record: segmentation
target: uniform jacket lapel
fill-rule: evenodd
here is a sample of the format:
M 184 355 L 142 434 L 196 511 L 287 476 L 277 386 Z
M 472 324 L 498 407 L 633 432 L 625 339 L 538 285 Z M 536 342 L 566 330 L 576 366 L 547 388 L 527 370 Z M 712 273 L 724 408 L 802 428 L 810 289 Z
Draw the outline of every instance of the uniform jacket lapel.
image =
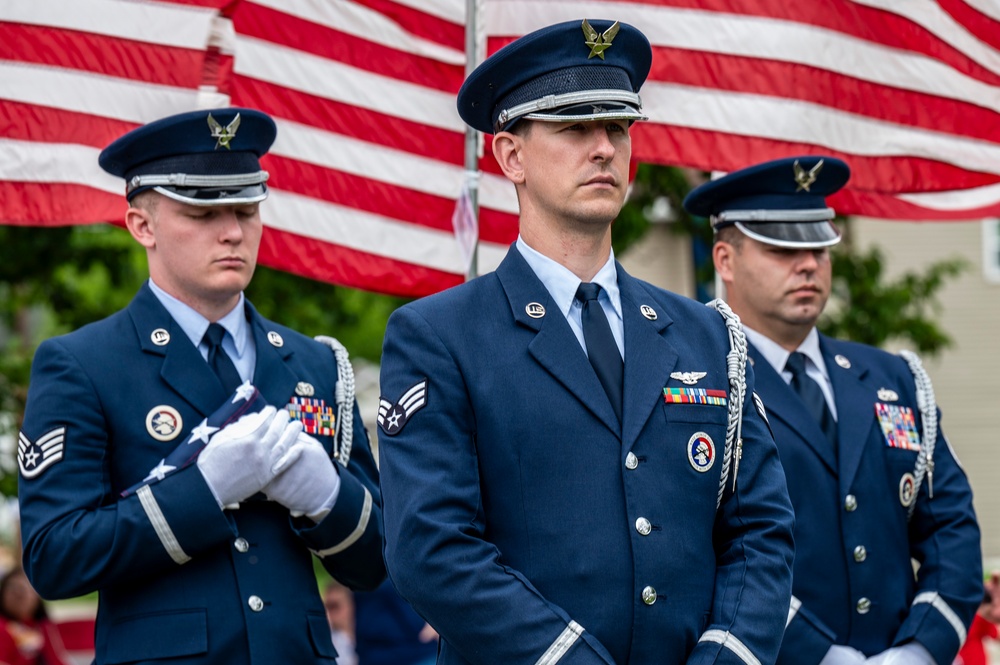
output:
M 839 478 L 842 494 L 847 492 L 858 469 L 875 417 L 873 395 L 875 390 L 864 382 L 868 369 L 852 363 L 850 367 L 844 368 L 836 362 L 836 357 L 841 349 L 837 341 L 820 335 L 820 346 L 832 384 L 838 415 L 838 446 L 840 470 Z
M 655 408 L 662 398 L 663 388 L 668 382 L 670 374 L 678 362 L 679 354 L 664 336 L 664 331 L 672 324 L 672 320 L 659 304 L 636 279 L 627 274 L 619 263 L 617 270 L 621 299 L 625 344 L 623 424 L 622 435 L 623 443 L 627 449 L 632 446 Z M 657 315 L 653 321 L 643 315 L 640 308 L 644 305 L 651 307 Z
M 148 285 L 144 284 L 127 309 L 135 326 L 139 344 L 145 353 L 162 357 L 161 377 L 177 394 L 205 416 L 211 414 L 227 397 L 214 374 L 191 341 L 153 294 Z M 153 332 L 164 329 L 169 335 L 169 341 L 161 346 L 153 342 Z
M 247 301 L 245 305 L 257 354 L 253 384 L 258 388 L 269 404 L 280 408 L 287 405 L 297 383 L 297 376 L 288 368 L 287 361 L 294 352 L 286 345 L 277 346 L 268 339 L 268 333 L 273 331 L 269 320 L 262 318 L 252 305 Z
M 795 392 L 753 345 L 749 344 L 749 355 L 753 362 L 756 392 L 762 396 L 769 416 L 782 420 L 798 437 L 801 441 L 815 453 L 832 474 L 836 474 L 838 468 L 834 453 L 818 422 L 810 416 L 805 405 Z
M 495 272 L 507 296 L 514 318 L 519 325 L 534 331 L 535 335 L 528 345 L 528 350 L 532 357 L 614 433 L 620 436 L 620 427 L 616 416 L 601 384 L 589 362 L 583 349 L 563 315 L 551 300 L 548 291 L 513 245 Z M 532 302 L 544 306 L 545 314 L 537 319 L 529 316 L 526 309 Z

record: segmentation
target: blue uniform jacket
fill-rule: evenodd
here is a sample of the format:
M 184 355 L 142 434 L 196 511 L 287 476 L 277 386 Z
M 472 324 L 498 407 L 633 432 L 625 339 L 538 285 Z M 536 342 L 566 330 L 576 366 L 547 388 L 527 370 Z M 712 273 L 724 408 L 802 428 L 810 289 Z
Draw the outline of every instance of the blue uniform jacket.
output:
M 811 665 L 819 662 L 833 643 L 849 645 L 870 656 L 914 638 L 927 648 L 939 665 L 951 665 L 982 597 L 980 538 L 967 479 L 940 431 L 934 453 L 933 498 L 929 498 L 930 478 L 923 480 L 912 519 L 907 522 L 907 474 L 913 474 L 918 451 L 889 446 L 876 416 L 876 403 L 913 409 L 918 433 L 922 427 L 912 373 L 903 358 L 860 344 L 835 340 L 821 335 L 820 345 L 833 388 L 838 415 L 838 440 L 836 454 L 800 399 L 771 366 L 752 346 L 758 393 L 765 402 L 796 514 L 793 604 L 778 664 Z M 911 558 L 921 565 L 915 578 Z
M 119 493 L 137 483 L 227 398 L 206 361 L 145 285 L 129 307 L 101 321 L 41 344 L 35 356 L 21 438 L 34 442 L 63 440 L 62 458 L 31 478 L 22 475 L 19 487 L 25 570 L 41 596 L 55 600 L 99 591 L 96 642 L 96 664 L 172 662 L 190 664 L 334 663 L 335 655 L 313 568 L 311 549 L 334 577 L 354 588 L 373 588 L 384 578 L 377 472 L 355 404 L 353 451 L 347 469 L 337 464 L 342 481 L 339 497 L 330 514 L 320 523 L 290 518 L 287 508 L 261 498 L 244 502 L 238 510 L 222 512 L 195 463 L 121 500 Z M 254 382 L 268 402 L 280 408 L 288 404 L 299 381 L 312 383 L 316 397 L 333 406 L 337 369 L 332 350 L 296 332 L 266 320 L 246 304 L 257 352 Z M 182 423 L 172 441 L 154 439 L 146 419 L 165 407 L 175 409 Z M 317 436 L 330 449 L 331 437 Z
M 748 394 L 744 410 L 738 490 L 716 510 L 727 419 L 726 406 L 665 402 L 664 386 L 685 387 L 670 374 L 682 371 L 706 372 L 697 387 L 727 390 L 726 356 L 730 348 L 722 317 L 711 309 L 634 279 L 617 266 L 624 321 L 624 423 L 622 428 L 570 325 L 514 247 L 496 272 L 398 309 L 390 319 L 383 349 L 380 454 L 388 571 L 399 592 L 442 634 L 438 663 L 655 664 L 704 663 L 749 664 L 774 662 L 790 596 L 792 514 L 773 440 Z M 699 443 L 711 444 L 711 456 L 691 458 Z

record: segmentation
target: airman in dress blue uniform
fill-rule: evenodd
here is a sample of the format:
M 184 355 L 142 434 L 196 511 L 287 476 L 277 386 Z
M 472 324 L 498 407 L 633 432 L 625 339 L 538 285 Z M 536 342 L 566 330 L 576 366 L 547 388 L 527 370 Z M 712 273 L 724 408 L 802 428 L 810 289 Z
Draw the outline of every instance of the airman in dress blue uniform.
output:
M 349 361 L 337 343 L 323 344 L 263 318 L 242 295 L 255 267 L 262 227 L 258 204 L 267 196 L 266 175 L 258 161 L 274 140 L 277 128 L 267 115 L 250 109 L 216 109 L 172 116 L 131 131 L 101 152 L 101 167 L 127 181 L 126 227 L 146 249 L 151 277 L 126 309 L 74 332 L 42 342 L 34 360 L 19 449 L 21 517 L 25 571 L 42 596 L 54 599 L 99 592 L 95 661 L 98 665 L 118 663 L 334 663 L 336 657 L 314 574 L 313 555 L 343 584 L 372 589 L 384 578 L 378 475 L 353 396 L 338 401 L 336 393 L 351 381 Z M 216 415 L 255 387 L 265 404 L 224 427 L 214 427 Z M 190 464 L 170 463 L 184 448 L 191 445 Z
M 803 156 L 776 160 L 734 172 L 692 191 L 683 204 L 691 213 L 711 217 L 716 233 L 713 261 L 727 289 L 728 302 L 745 325 L 759 393 L 766 406 L 796 513 L 793 599 L 778 663 L 793 665 L 868 663 L 920 665 L 949 665 L 963 641 L 982 595 L 980 540 L 969 483 L 942 431 L 929 377 L 914 354 L 895 355 L 864 345 L 832 339 L 816 331 L 816 322 L 831 292 L 830 248 L 841 239 L 825 199 L 849 180 L 849 166 L 835 157 Z
M 634 279 L 613 258 L 609 230 L 625 199 L 631 150 L 630 124 L 643 118 L 638 91 L 651 66 L 650 44 L 634 26 L 591 19 L 554 25 L 522 37 L 493 55 L 471 74 L 458 95 L 459 112 L 470 126 L 493 135 L 493 154 L 520 198 L 519 237 L 495 272 L 398 309 L 390 318 L 384 342 L 379 423 L 387 570 L 400 593 L 441 635 L 438 663 L 658 665 L 717 663 L 747 665 L 774 662 L 790 597 L 792 512 L 773 440 L 752 398 L 753 379 L 738 323 L 723 304 L 713 309 Z

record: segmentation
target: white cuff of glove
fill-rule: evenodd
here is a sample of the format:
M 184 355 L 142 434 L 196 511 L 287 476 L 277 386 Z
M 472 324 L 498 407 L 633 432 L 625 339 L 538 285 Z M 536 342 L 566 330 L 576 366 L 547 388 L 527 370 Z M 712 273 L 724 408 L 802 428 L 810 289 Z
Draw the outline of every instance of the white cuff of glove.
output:
M 318 524 L 329 513 L 339 497 L 341 480 L 337 469 L 329 454 L 320 442 L 304 432 L 300 432 L 295 443 L 289 451 L 289 457 L 294 456 L 294 461 L 278 474 L 263 490 L 269 498 L 285 506 L 293 517 L 306 516 Z
M 819 665 L 856 665 L 866 662 L 865 654 L 851 647 L 843 645 L 832 645 L 822 660 Z
M 868 659 L 865 663 L 869 665 L 936 665 L 934 658 L 926 648 L 918 642 L 912 641 L 902 645 L 891 648 Z

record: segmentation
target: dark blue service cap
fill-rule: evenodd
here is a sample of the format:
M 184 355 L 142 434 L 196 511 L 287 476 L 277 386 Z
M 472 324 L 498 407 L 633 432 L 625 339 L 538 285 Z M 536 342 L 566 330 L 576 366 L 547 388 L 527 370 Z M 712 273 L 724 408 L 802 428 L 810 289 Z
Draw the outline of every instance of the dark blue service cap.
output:
M 648 74 L 652 57 L 651 47 L 645 36 L 634 27 L 616 21 L 583 19 L 549 26 L 523 36 L 494 53 L 471 73 L 459 91 L 457 101 L 459 114 L 467 124 L 485 133 L 493 133 L 510 128 L 520 118 L 564 122 L 610 119 L 644 120 L 638 91 Z
M 840 232 L 832 222 L 836 212 L 826 204 L 825 197 L 841 189 L 850 178 L 849 166 L 840 159 L 826 156 L 801 156 L 774 160 L 735 171 L 697 187 L 688 194 L 683 203 L 684 208 L 692 214 L 710 218 L 714 229 L 735 225 L 746 235 L 766 244 L 799 249 L 816 249 L 837 244 L 840 240 Z
M 276 136 L 276 125 L 269 116 L 257 110 L 242 108 L 227 108 L 194 111 L 170 116 L 137 128 L 118 138 L 101 152 L 98 162 L 104 171 L 126 179 L 126 195 L 129 201 L 142 191 L 153 189 L 164 195 L 187 204 L 204 206 L 255 203 L 266 198 L 268 173 L 260 168 L 259 158 L 268 152 Z

